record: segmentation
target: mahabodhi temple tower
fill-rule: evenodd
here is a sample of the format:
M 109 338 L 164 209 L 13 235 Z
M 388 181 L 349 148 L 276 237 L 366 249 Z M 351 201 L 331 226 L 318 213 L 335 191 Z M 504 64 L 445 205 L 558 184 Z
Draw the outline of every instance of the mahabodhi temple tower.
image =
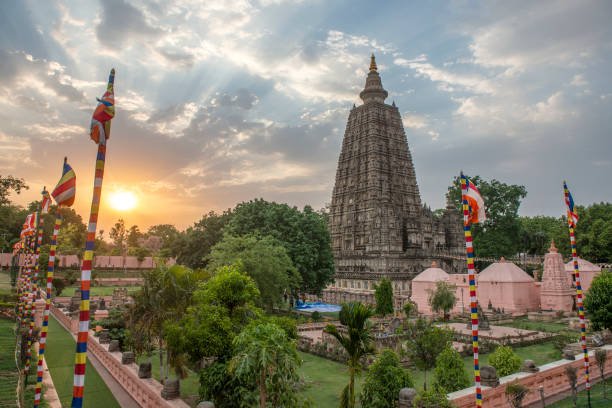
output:
M 410 280 L 429 266 L 435 261 L 448 272 L 458 271 L 463 263 L 442 258 L 441 253 L 464 253 L 461 215 L 449 204 L 441 216 L 436 217 L 422 204 L 413 164 L 398 107 L 384 103 L 388 93 L 383 87 L 373 54 L 365 87 L 360 94 L 363 104 L 352 109 L 349 115 L 338 163 L 330 210 L 330 230 L 336 270 L 336 282 L 326 289 L 323 296 L 326 301 L 339 302 L 354 300 L 373 302 L 374 285 L 385 276 L 393 282 L 396 307 L 401 307 L 410 294 Z

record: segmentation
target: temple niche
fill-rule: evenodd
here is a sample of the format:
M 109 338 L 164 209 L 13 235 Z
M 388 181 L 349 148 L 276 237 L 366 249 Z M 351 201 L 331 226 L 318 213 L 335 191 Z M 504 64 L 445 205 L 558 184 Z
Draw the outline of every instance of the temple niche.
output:
M 413 163 L 399 109 L 395 104 L 385 104 L 388 93 L 383 87 L 373 54 L 364 90 L 359 94 L 364 103 L 350 110 L 338 163 L 330 210 L 330 230 L 336 270 L 336 281 L 324 293 L 324 300 L 335 302 L 358 300 L 369 302 L 376 283 L 385 276 L 391 280 L 396 294 L 396 306 L 400 307 L 409 297 L 411 279 L 435 262 L 451 273 L 459 272 L 464 264 L 440 254 L 464 254 L 461 214 L 449 203 L 441 216 L 435 216 L 429 208 L 422 203 Z

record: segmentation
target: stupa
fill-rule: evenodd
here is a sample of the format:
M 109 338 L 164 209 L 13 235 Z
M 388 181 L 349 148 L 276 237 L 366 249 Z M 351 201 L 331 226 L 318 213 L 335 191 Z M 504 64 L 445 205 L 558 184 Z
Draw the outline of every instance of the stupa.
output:
M 572 311 L 573 303 L 573 296 L 575 292 L 572 288 L 567 278 L 562 255 L 558 252 L 553 240 L 548 252 L 545 256 L 540 295 L 541 310 L 559 311 L 568 312 Z

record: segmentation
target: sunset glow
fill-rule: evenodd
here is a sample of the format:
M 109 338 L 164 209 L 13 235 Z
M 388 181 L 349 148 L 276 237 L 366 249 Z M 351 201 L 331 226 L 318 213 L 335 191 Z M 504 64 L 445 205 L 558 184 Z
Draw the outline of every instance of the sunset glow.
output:
M 133 192 L 127 191 L 117 191 L 109 194 L 109 198 L 110 206 L 114 209 L 118 211 L 129 211 L 135 208 L 138 204 L 138 200 L 136 196 Z

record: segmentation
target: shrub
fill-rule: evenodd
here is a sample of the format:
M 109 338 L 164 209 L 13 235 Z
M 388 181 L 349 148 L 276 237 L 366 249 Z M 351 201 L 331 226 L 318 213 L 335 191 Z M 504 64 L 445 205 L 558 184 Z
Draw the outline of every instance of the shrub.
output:
M 496 368 L 498 376 L 501 377 L 506 376 L 518 371 L 521 366 L 521 361 L 520 357 L 515 354 L 513 350 L 510 346 L 500 346 L 489 356 L 489 364 Z
M 54 278 L 52 282 L 53 287 L 56 296 L 60 296 L 62 292 L 66 286 L 66 282 L 63 279 L 59 278 Z
M 312 311 L 311 317 L 314 322 L 318 322 L 322 320 L 322 316 L 320 312 L 318 311 L 314 311 L 313 313 Z
M 365 380 L 360 398 L 362 407 L 375 408 L 381 408 L 396 407 L 398 403 L 399 391 L 403 388 L 413 386 L 413 382 L 408 371 L 402 368 L 398 356 L 391 350 L 382 350 L 380 355 L 369 368 Z
M 445 391 L 435 386 L 428 390 L 422 390 L 418 393 L 413 402 L 413 408 L 452 408 L 453 406 L 449 400 L 448 402 Z
M 471 382 L 470 377 L 465 368 L 463 360 L 458 352 L 451 347 L 447 347 L 437 358 L 434 373 L 434 384 L 445 390 L 447 393 L 456 391 L 470 386 Z

